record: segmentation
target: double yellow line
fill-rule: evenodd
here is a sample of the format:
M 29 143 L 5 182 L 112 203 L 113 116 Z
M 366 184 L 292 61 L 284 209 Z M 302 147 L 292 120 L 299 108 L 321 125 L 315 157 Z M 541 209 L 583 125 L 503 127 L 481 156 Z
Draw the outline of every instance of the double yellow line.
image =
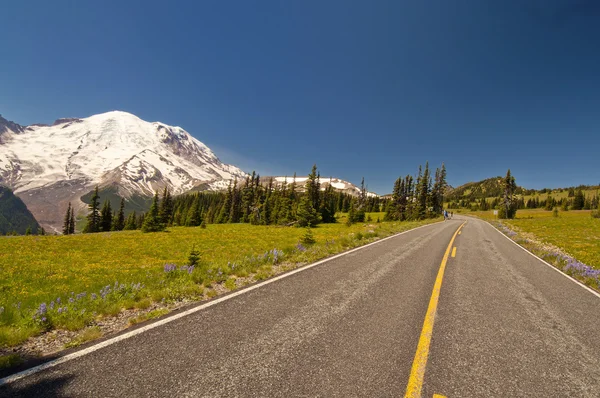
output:
M 436 278 L 420 336 L 410 375 L 405 395 L 405 398 L 416 398 L 421 397 L 422 388 L 432 335 L 442 282 L 446 266 L 453 245 L 456 237 L 467 222 L 463 222 L 454 234 L 445 252 Z

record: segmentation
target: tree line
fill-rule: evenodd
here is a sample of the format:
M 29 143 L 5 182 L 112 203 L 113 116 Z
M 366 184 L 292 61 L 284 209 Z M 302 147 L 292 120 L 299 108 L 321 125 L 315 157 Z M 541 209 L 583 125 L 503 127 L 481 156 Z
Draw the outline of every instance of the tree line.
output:
M 416 179 L 411 175 L 400 177 L 395 181 L 391 200 L 386 206 L 384 220 L 389 221 L 422 220 L 426 218 L 437 217 L 443 212 L 444 194 L 447 185 L 446 178 L 446 169 L 443 163 L 440 168 L 436 168 L 433 178 L 427 161 L 424 170 L 420 165 Z
M 100 209 L 100 200 L 97 186 L 90 200 L 84 233 L 140 229 L 145 232 L 161 231 L 170 226 L 205 226 L 209 224 L 236 223 L 248 223 L 258 225 L 294 225 L 303 227 L 336 222 L 336 212 L 348 212 L 348 223 L 365 222 L 365 213 L 381 211 L 386 208 L 387 200 L 378 196 L 368 195 L 363 177 L 358 195 L 336 191 L 330 183 L 322 190 L 317 166 L 313 165 L 312 170 L 304 184 L 304 190 L 296 180 L 296 174 L 291 180 L 280 183 L 271 178 L 261 180 L 260 176 L 254 172 L 241 181 L 234 179 L 225 192 L 196 192 L 173 197 L 165 187 L 161 199 L 156 191 L 149 212 L 137 214 L 134 210 L 125 217 L 123 198 L 118 212 L 114 212 L 108 199 Z M 68 234 L 74 232 L 74 217 L 72 208 L 69 203 L 62 233 Z

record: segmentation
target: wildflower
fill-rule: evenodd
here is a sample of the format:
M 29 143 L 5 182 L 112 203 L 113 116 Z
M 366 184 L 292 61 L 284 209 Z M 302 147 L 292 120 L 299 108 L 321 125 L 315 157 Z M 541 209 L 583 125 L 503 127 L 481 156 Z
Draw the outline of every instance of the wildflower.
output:
M 46 322 L 47 320 L 46 316 L 45 318 L 44 316 L 41 320 L 42 322 Z
M 61 307 L 59 307 L 57 311 L 60 315 L 63 311 L 63 308 Z
M 302 252 L 306 251 L 306 247 L 305 247 L 300 243 L 299 242 L 296 246 L 296 248 L 297 250 Z
M 171 272 L 176 270 L 176 265 L 174 264 L 170 264 L 168 263 L 164 265 L 164 272 L 167 273 Z
M 56 300 L 56 303 L 59 304 L 61 303 L 61 299 L 59 296 Z
M 41 303 L 38 309 L 38 313 L 39 315 L 43 315 L 46 314 L 47 310 L 47 308 L 46 303 Z
M 53 310 L 55 305 L 54 301 L 52 301 L 49 306 L 51 311 L 52 310 Z
M 96 300 L 97 299 L 97 295 L 94 293 L 91 294 L 91 299 L 94 300 Z
M 74 298 L 70 297 L 72 298 L 69 298 L 69 303 L 73 303 L 75 301 Z
M 193 271 L 195 267 L 193 266 L 189 266 L 187 270 L 188 274 L 192 274 Z

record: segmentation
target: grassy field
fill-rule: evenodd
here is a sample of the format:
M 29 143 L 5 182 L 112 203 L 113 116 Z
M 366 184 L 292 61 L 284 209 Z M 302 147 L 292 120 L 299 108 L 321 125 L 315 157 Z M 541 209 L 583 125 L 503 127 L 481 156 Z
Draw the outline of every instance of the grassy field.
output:
M 114 315 L 127 308 L 149 308 L 152 302 L 207 298 L 216 295 L 214 287 L 218 282 L 230 290 L 240 286 L 235 281 L 241 278 L 248 282 L 267 278 L 272 275 L 274 266 L 283 264 L 291 267 L 316 260 L 391 234 L 416 227 L 437 220 L 427 220 L 422 222 L 384 223 L 371 222 L 347 226 L 342 221 L 335 224 L 323 224 L 311 230 L 316 243 L 312 245 L 300 243 L 307 230 L 298 228 L 241 224 L 208 225 L 206 229 L 198 228 L 174 227 L 163 233 L 143 234 L 139 231 L 132 231 L 64 236 L 25 236 L 0 238 L 0 347 L 17 345 L 29 337 L 54 328 L 77 330 L 91 324 L 100 317 Z M 193 248 L 199 252 L 200 260 L 195 267 L 188 267 L 188 258 Z M 383 218 L 383 213 L 372 213 L 371 219 Z
M 572 275 L 577 277 L 590 286 L 599 289 L 600 285 L 597 273 L 600 273 L 600 219 L 591 217 L 590 211 L 560 211 L 556 218 L 551 211 L 546 211 L 539 209 L 530 210 L 518 210 L 516 220 L 502 220 L 498 223 L 492 211 L 467 213 L 493 222 L 516 241 L 546 260 Z

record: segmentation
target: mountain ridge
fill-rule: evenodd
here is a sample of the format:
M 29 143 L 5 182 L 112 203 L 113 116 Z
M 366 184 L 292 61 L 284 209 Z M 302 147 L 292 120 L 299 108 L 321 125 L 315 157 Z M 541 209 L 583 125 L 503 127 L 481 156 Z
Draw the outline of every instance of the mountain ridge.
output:
M 96 185 L 116 187 L 119 195 L 126 198 L 138 195 L 150 196 L 166 187 L 174 194 L 185 193 L 199 186 L 210 189 L 222 189 L 224 180 L 246 177 L 246 173 L 235 166 L 223 163 L 209 148 L 182 128 L 159 122 L 147 122 L 132 114 L 120 111 L 113 111 L 82 118 L 58 118 L 52 125 L 38 124 L 25 126 L 0 118 L 0 144 L 4 148 L 0 154 L 0 182 L 11 188 L 26 204 L 39 221 L 56 231 L 60 229 L 63 214 L 70 201 L 76 210 L 83 211 L 86 205 L 79 199 Z

